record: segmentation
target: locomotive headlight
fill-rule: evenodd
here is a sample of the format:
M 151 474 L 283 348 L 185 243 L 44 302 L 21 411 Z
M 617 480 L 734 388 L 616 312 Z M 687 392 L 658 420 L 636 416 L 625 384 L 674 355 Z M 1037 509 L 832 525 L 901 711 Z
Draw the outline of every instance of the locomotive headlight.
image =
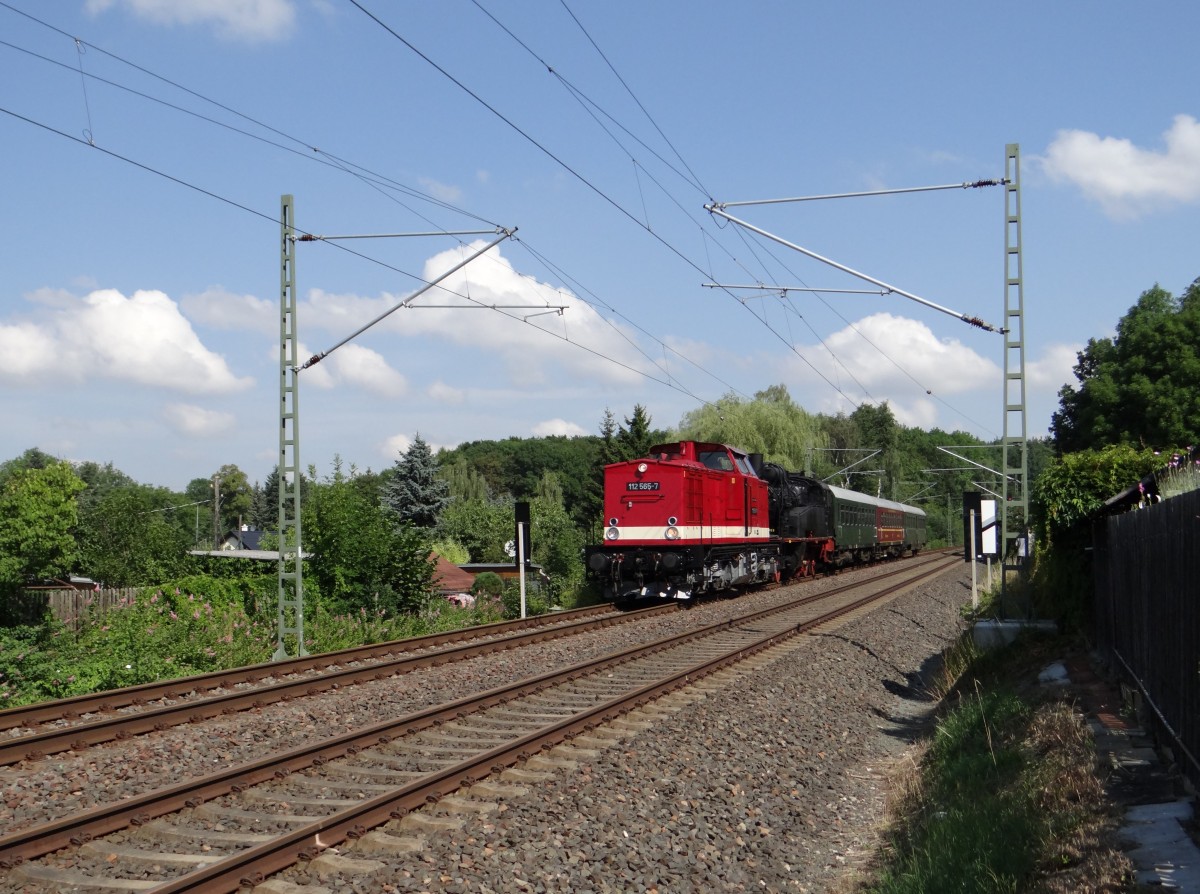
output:
M 605 533 L 605 539 L 611 541 L 617 540 L 620 536 L 618 528 L 614 526 L 607 529 Z
M 638 474 L 644 474 L 648 468 L 648 464 L 644 462 L 638 464 L 637 469 Z
M 665 538 L 670 541 L 678 540 L 680 537 L 680 533 L 677 527 L 671 526 L 665 530 Z

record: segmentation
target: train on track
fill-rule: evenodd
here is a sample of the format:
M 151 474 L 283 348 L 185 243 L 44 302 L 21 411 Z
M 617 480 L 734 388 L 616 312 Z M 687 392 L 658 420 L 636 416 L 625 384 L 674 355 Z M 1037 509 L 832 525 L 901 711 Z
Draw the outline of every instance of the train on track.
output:
M 726 445 L 691 440 L 654 446 L 646 458 L 611 464 L 604 469 L 604 541 L 583 550 L 587 576 L 602 584 L 606 598 L 621 604 L 649 598 L 687 600 L 704 593 L 736 590 L 768 582 L 777 582 L 880 559 L 915 554 L 926 545 L 926 515 L 921 509 L 830 485 Z

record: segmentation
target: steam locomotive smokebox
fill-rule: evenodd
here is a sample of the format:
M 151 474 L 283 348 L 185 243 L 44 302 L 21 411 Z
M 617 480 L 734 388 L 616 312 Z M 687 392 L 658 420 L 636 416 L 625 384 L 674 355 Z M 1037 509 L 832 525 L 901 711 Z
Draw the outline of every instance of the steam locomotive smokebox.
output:
M 1055 635 L 1059 632 L 1057 623 L 1052 620 L 1004 620 L 988 619 L 975 622 L 972 628 L 972 635 L 975 646 L 984 651 L 988 651 L 1004 647 L 1015 641 L 1018 636 L 1024 633 L 1036 635 Z

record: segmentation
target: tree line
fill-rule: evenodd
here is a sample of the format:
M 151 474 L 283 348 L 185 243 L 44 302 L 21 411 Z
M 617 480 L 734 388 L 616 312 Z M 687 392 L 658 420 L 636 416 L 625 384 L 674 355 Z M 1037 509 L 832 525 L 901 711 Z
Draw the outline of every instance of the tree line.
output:
M 657 428 L 643 404 L 621 418 L 606 410 L 595 435 L 470 441 L 434 454 L 418 433 L 411 447 L 381 472 L 344 466 L 338 458 L 324 475 L 311 466 L 301 480 L 302 529 L 311 559 L 311 580 L 339 608 L 368 605 L 399 611 L 416 610 L 430 587 L 428 555 L 432 550 L 459 564 L 508 562 L 515 501 L 531 503 L 533 559 L 546 573 L 553 598 L 575 595 L 582 583 L 581 548 L 599 535 L 604 465 L 647 455 L 654 444 L 684 438 L 730 443 L 833 483 L 904 502 L 915 501 L 928 508 L 934 537 L 950 542 L 956 534 L 958 493 L 971 485 L 972 473 L 939 471 L 948 458 L 937 449 L 945 444 L 985 446 L 966 432 L 924 431 L 899 425 L 888 405 L 864 405 L 847 415 L 810 414 L 792 400 L 785 387 L 778 384 L 747 398 L 731 394 L 687 414 L 675 429 Z M 0 587 L 10 590 L 77 572 L 114 587 L 155 585 L 214 567 L 189 552 L 214 548 L 226 534 L 247 525 L 267 533 L 261 547 L 273 549 L 278 510 L 278 477 L 272 468 L 260 485 L 235 465 L 225 464 L 208 477 L 193 479 L 182 493 L 139 483 L 110 464 L 66 463 L 34 448 L 0 465 Z
M 421 436 L 392 465 L 378 472 L 343 466 L 339 459 L 323 475 L 310 466 L 301 482 L 305 547 L 314 557 L 310 574 L 322 597 L 341 607 L 370 605 L 398 612 L 416 610 L 431 590 L 431 550 L 459 563 L 508 562 L 515 501 L 532 505 L 533 560 L 547 573 L 553 598 L 572 598 L 582 584 L 581 547 L 599 535 L 604 464 L 646 455 L 653 444 L 681 438 L 727 443 L 832 483 L 926 509 L 932 542 L 951 544 L 960 540 L 962 491 L 999 489 L 1000 447 L 962 431 L 926 430 L 901 425 L 887 403 L 861 405 L 850 414 L 812 414 L 793 401 L 784 385 L 773 385 L 748 398 L 733 393 L 690 411 L 672 428 L 659 428 L 641 403 L 622 417 L 606 410 L 593 436 L 475 440 L 433 453 Z M 190 574 L 211 573 L 213 565 L 189 554 L 246 525 L 268 532 L 262 546 L 272 549 L 278 511 L 278 477 L 273 468 L 258 483 L 232 463 L 191 481 L 182 493 L 142 484 L 110 463 L 66 463 L 33 447 L 0 465 L 0 592 L 13 592 L 31 583 L 80 573 L 111 586 L 149 586 Z M 1200 279 L 1177 298 L 1158 286 L 1146 291 L 1117 324 L 1115 337 L 1092 339 L 1076 359 L 1076 384 L 1063 387 L 1050 438 L 1030 440 L 1029 470 L 1033 488 L 1033 520 L 1043 540 L 1053 540 L 1055 519 L 1073 518 L 1104 497 L 1082 479 L 1116 446 L 1134 452 L 1117 463 L 1122 470 L 1153 466 L 1155 450 L 1177 451 L 1200 441 Z M 964 464 L 942 448 L 969 450 L 975 465 Z M 1062 508 L 1074 498 L 1078 512 Z

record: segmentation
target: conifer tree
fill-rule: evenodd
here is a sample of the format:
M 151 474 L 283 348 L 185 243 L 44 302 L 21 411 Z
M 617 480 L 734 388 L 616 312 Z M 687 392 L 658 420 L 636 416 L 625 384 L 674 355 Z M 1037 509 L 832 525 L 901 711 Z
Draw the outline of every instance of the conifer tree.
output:
M 406 521 L 422 528 L 430 528 L 435 526 L 442 511 L 449 502 L 449 485 L 438 473 L 438 464 L 428 445 L 418 433 L 409 449 L 398 458 L 393 467 L 391 477 L 383 489 L 382 503 L 402 521 Z
M 625 418 L 625 425 L 620 428 L 615 437 L 620 460 L 631 460 L 646 456 L 655 442 L 655 433 L 650 429 L 651 418 L 642 404 L 635 404 L 632 416 Z

